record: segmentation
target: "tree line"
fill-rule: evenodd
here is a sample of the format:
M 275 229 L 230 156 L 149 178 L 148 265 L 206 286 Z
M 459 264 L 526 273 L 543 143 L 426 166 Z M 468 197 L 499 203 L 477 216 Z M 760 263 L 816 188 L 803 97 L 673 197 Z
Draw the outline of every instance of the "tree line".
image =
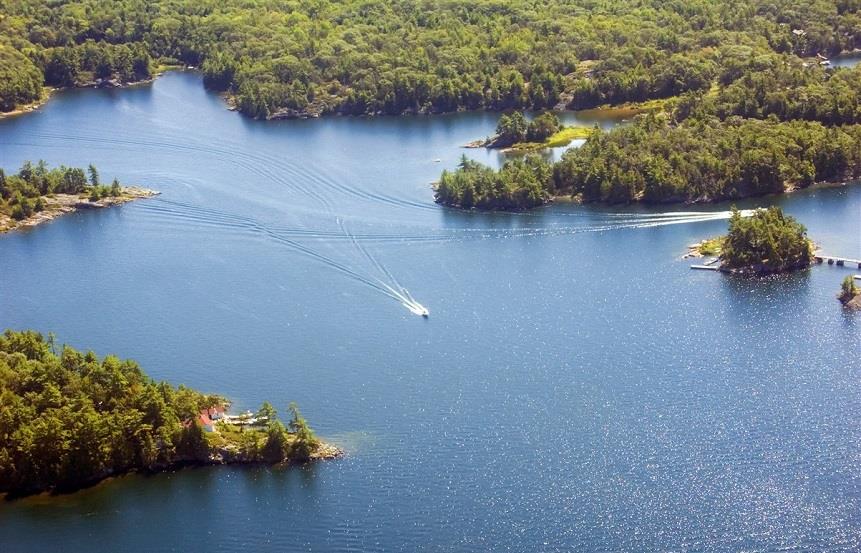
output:
M 148 77 L 153 61 L 201 66 L 208 87 L 229 92 L 242 112 L 259 118 L 290 112 L 367 114 L 372 113 L 437 112 L 464 109 L 544 109 L 559 104 L 577 107 L 668 97 L 691 91 L 706 91 L 716 79 L 726 84 L 752 72 L 759 58 L 829 55 L 861 46 L 861 20 L 858 0 L 766 0 L 753 3 L 740 0 L 692 0 L 684 2 L 609 0 L 563 0 L 554 2 L 501 0 L 479 2 L 455 0 L 442 4 L 411 0 L 323 0 L 289 3 L 279 0 L 226 0 L 218 2 L 190 0 L 75 0 L 68 2 L 17 1 L 0 4 L 0 62 L 0 110 L 39 98 L 41 84 L 69 86 L 100 78 L 134 80 Z
M 762 120 L 731 116 L 724 120 L 711 115 L 689 115 L 680 121 L 671 114 L 661 112 L 637 116 L 632 123 L 609 131 L 592 133 L 582 146 L 568 150 L 557 163 L 552 164 L 537 156 L 506 162 L 498 172 L 465 159 L 454 172 L 444 171 L 434 193 L 437 202 L 450 206 L 485 209 L 524 209 L 545 203 L 557 195 L 572 195 L 585 202 L 632 203 L 702 202 L 743 198 L 807 187 L 819 181 L 841 181 L 861 177 L 861 124 L 828 126 L 816 121 L 780 121 L 773 117 Z
M 34 213 L 44 210 L 46 206 L 46 197 L 56 194 L 86 195 L 92 202 L 109 196 L 116 197 L 121 195 L 122 187 L 117 179 L 113 179 L 110 185 L 102 185 L 97 167 L 91 165 L 86 169 L 61 166 L 54 168 L 49 168 L 44 160 L 34 163 L 26 160 L 16 174 L 7 175 L 0 167 L 0 214 L 6 214 L 17 220 L 25 219 Z
M 213 441 L 196 420 L 200 411 L 225 402 L 222 397 L 154 381 L 133 361 L 110 356 L 99 358 L 92 352 L 80 352 L 33 331 L 7 331 L 0 336 L 0 492 L 27 493 L 36 491 L 74 489 L 111 475 L 133 470 L 157 470 L 182 461 L 207 461 L 215 450 Z M 289 430 L 277 419 L 271 406 L 263 440 L 254 440 L 245 461 L 279 462 L 287 459 L 305 460 L 319 443 L 295 405 L 291 404 Z

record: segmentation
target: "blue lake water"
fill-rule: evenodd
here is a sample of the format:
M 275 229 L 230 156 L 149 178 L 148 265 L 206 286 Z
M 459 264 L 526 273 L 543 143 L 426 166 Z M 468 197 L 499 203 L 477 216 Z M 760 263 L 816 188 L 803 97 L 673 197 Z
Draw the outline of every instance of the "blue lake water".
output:
M 41 227 L 0 237 L 0 326 L 54 331 L 63 343 L 136 359 L 152 377 L 228 395 L 239 410 L 269 400 L 282 410 L 294 399 L 319 433 L 349 451 L 344 459 L 285 470 L 232 467 L 120 478 L 75 494 L 0 503 L 0 548 L 5 553 L 28 551 L 706 551 L 858 551 L 861 545 L 861 316 L 844 312 L 835 296 L 849 269 L 823 266 L 792 276 L 755 281 L 690 270 L 685 245 L 725 231 L 726 220 L 680 213 L 725 211 L 728 205 L 643 208 L 559 205 L 525 214 L 477 214 L 443 209 L 433 204 L 430 183 L 464 154 L 497 165 L 500 154 L 459 146 L 492 133 L 497 115 L 482 113 L 429 117 L 335 118 L 264 123 L 231 112 L 190 73 L 171 73 L 146 86 L 120 91 L 76 91 L 60 94 L 37 113 L 0 121 L 0 166 L 14 170 L 25 159 L 99 167 L 102 177 L 159 189 L 163 196 L 109 210 L 74 214 Z M 829 253 L 861 258 L 861 185 L 746 201 L 740 208 L 778 204 L 808 226 L 811 236 Z M 384 286 L 405 288 L 432 312 L 428 321 L 411 314 Z
M 861 60 L 861 52 L 856 51 L 833 57 L 830 61 L 833 67 L 839 67 L 850 68 L 856 66 Z

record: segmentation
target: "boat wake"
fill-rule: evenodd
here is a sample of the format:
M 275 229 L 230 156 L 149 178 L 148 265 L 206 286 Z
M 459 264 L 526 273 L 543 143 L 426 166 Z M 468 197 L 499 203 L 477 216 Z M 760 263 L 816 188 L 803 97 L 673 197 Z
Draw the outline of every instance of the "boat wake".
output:
M 374 256 L 367 249 L 346 226 L 345 221 L 341 218 L 337 219 L 342 232 L 350 239 L 352 244 L 363 256 L 380 274 L 381 278 L 375 276 L 375 280 L 388 290 L 392 296 L 399 300 L 404 307 L 414 314 L 427 318 L 429 317 L 429 310 L 414 299 L 406 288 L 402 286 L 391 272 Z M 383 280 L 384 278 L 388 283 Z

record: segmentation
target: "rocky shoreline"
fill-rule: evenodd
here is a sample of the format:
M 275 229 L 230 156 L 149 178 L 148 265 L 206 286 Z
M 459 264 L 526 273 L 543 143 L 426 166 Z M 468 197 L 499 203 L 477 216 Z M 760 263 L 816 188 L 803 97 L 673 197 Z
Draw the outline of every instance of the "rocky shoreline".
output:
M 296 466 L 326 460 L 332 460 L 346 455 L 343 450 L 332 444 L 321 442 L 316 450 L 305 460 L 288 459 L 278 463 L 267 463 L 259 460 L 244 458 L 235 448 L 227 447 L 217 448 L 208 459 L 178 458 L 169 463 L 165 463 L 146 468 L 136 468 L 122 472 L 106 471 L 95 478 L 74 487 L 61 487 L 46 489 L 0 493 L 0 499 L 12 500 L 40 494 L 50 495 L 69 494 L 104 483 L 114 478 L 132 474 L 144 474 L 153 475 L 161 473 L 177 471 L 185 468 L 236 465 L 263 466 Z
M 45 208 L 22 220 L 16 220 L 4 214 L 0 214 L 0 234 L 20 229 L 27 229 L 53 220 L 66 214 L 81 210 L 98 209 L 120 205 L 140 199 L 150 198 L 161 194 L 156 191 L 138 187 L 123 187 L 120 196 L 108 197 L 95 201 L 89 200 L 86 195 L 56 194 L 42 197 L 45 203 Z
M 861 310 L 861 292 L 850 299 L 846 301 L 840 300 L 844 308 L 851 310 Z

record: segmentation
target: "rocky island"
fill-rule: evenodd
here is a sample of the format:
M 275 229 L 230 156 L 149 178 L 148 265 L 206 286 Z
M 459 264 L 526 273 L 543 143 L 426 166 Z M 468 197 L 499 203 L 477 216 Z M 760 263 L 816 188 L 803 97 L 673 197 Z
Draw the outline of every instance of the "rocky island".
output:
M 110 185 L 102 185 L 97 168 L 91 165 L 86 172 L 80 168 L 59 167 L 50 170 L 43 160 L 35 164 L 27 161 L 16 174 L 8 175 L 0 167 L 0 233 L 22 228 L 32 227 L 52 220 L 65 214 L 84 209 L 95 209 L 124 204 L 133 200 L 155 196 L 159 193 L 145 188 L 124 186 L 114 179 Z
M 853 276 L 847 276 L 842 282 L 841 291 L 838 295 L 838 298 L 843 305 L 845 307 L 849 309 L 861 310 L 861 289 L 855 284 L 855 280 Z
M 0 339 L 0 493 L 12 497 L 48 491 L 65 492 L 92 485 L 106 478 L 134 471 L 157 472 L 189 465 L 240 463 L 290 464 L 340 456 L 341 450 L 317 439 L 294 403 L 290 405 L 291 419 L 285 428 L 270 404 L 264 403 L 258 412 L 230 417 L 226 412 L 227 402 L 223 397 L 151 380 L 134 361 L 108 356 L 99 359 L 93 352 L 82 353 L 67 346 L 58 347 L 52 334 L 46 338 L 33 331 L 15 332 L 7 329 Z

